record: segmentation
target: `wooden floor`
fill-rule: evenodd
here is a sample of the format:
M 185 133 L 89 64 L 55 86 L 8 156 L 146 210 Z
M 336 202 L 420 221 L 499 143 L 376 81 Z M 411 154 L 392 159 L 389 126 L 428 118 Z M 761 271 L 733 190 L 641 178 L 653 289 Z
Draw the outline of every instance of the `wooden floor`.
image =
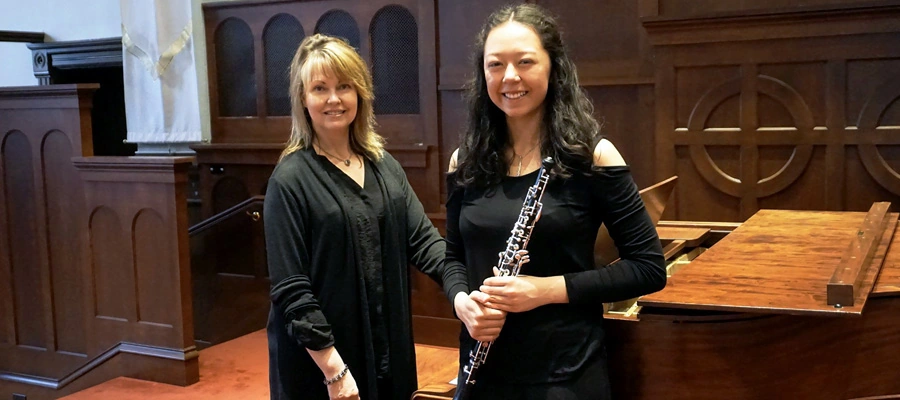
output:
M 226 400 L 269 400 L 267 343 L 265 331 L 261 330 L 225 343 L 220 344 L 201 351 L 199 360 L 200 382 L 187 387 L 182 387 L 128 378 L 118 378 L 62 398 L 66 400 L 203 400 L 207 399 Z M 424 345 L 416 345 L 418 380 L 420 388 L 431 384 L 446 383 L 456 375 L 458 364 L 456 349 Z

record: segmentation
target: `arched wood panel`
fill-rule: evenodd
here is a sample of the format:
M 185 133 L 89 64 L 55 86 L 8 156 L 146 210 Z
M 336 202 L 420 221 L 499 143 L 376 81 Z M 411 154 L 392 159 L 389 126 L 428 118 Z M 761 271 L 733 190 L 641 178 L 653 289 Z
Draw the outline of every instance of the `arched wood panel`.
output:
M 257 115 L 256 107 L 257 89 L 255 70 L 255 64 L 247 61 L 254 59 L 254 41 L 249 26 L 242 20 L 235 18 L 231 18 L 222 22 L 215 31 L 215 44 L 216 64 L 218 96 L 218 115 L 222 117 L 244 117 Z
M 360 49 L 361 41 L 359 27 L 355 19 L 347 11 L 336 9 L 328 12 L 320 17 L 316 24 L 315 32 L 344 39 L 352 46 L 358 50 Z
M 305 37 L 303 27 L 296 18 L 288 14 L 278 14 L 271 19 L 266 26 L 263 34 L 265 71 L 266 81 L 267 116 L 290 116 L 291 110 L 289 91 L 291 61 L 300 43 Z

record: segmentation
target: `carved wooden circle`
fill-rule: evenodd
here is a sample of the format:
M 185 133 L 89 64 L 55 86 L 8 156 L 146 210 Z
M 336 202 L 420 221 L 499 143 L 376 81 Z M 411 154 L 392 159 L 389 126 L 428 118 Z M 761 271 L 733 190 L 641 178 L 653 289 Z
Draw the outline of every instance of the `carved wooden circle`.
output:
M 890 105 L 900 97 L 900 79 L 895 79 L 886 84 L 880 85 L 873 95 L 866 103 L 861 112 L 857 123 L 859 136 L 863 136 L 870 133 L 874 133 L 879 126 L 881 117 Z M 859 148 L 860 158 L 869 174 L 883 187 L 896 195 L 900 195 L 900 174 L 888 164 L 878 150 L 876 144 L 867 143 L 860 143 Z
M 811 131 L 814 126 L 812 114 L 807 105 L 795 90 L 783 82 L 767 76 L 759 76 L 757 82 L 758 92 L 769 96 L 782 104 L 790 114 L 797 129 L 803 131 Z M 756 197 L 766 197 L 781 191 L 791 184 L 802 174 L 812 157 L 813 144 L 796 145 L 790 158 L 775 174 L 758 180 L 753 191 Z M 720 191 L 735 197 L 742 197 L 743 192 L 741 179 L 727 174 L 712 160 L 704 144 L 693 144 L 689 146 L 692 161 L 703 178 Z M 729 98 L 741 95 L 741 78 L 727 81 L 703 95 L 693 109 L 687 125 L 688 130 L 694 132 L 703 132 L 709 117 L 716 108 Z M 754 132 L 743 132 L 744 136 L 736 145 L 756 145 Z

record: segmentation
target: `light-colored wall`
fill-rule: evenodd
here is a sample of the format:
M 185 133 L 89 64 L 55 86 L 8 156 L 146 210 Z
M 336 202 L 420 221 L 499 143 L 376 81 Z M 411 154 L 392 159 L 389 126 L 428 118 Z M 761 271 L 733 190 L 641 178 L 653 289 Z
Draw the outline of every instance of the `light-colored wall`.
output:
M 0 0 L 0 29 L 12 31 L 45 32 L 48 41 L 66 41 L 104 38 L 121 36 L 121 20 L 119 0 Z M 31 54 L 24 43 L 5 43 L 0 43 L 0 61 L 3 65 L 0 69 L 0 86 L 30 86 L 37 85 L 37 80 L 33 74 L 31 64 Z
M 47 33 L 47 41 L 64 41 L 116 37 L 121 36 L 121 15 L 120 0 L 0 0 L 0 26 L 2 30 L 41 32 Z M 205 30 L 202 13 L 202 4 L 219 0 L 190 0 L 192 7 L 193 35 L 192 42 L 198 80 L 198 97 L 203 138 L 208 140 L 210 133 Z M 31 54 L 24 43 L 0 43 L 0 58 L 2 65 L 0 72 L 0 86 L 31 86 L 38 84 L 33 75 L 31 64 Z M 148 1 L 146 0 L 126 0 L 130 1 Z M 23 1 L 27 1 L 28 5 L 23 5 Z

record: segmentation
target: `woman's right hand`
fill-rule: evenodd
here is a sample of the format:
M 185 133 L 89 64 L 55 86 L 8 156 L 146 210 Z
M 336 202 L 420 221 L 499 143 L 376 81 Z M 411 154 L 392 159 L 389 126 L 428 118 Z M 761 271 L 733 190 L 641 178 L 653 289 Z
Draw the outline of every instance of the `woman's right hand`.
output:
M 346 375 L 339 380 L 327 386 L 329 397 L 332 400 L 360 400 L 359 391 L 356 382 L 351 372 L 349 370 Z
M 459 319 L 465 324 L 470 336 L 477 341 L 488 342 L 495 340 L 499 335 L 506 318 L 506 312 L 487 307 L 483 304 L 487 299 L 486 295 L 479 291 L 474 291 L 468 295 L 462 292 L 458 293 L 454 299 L 454 308 Z

